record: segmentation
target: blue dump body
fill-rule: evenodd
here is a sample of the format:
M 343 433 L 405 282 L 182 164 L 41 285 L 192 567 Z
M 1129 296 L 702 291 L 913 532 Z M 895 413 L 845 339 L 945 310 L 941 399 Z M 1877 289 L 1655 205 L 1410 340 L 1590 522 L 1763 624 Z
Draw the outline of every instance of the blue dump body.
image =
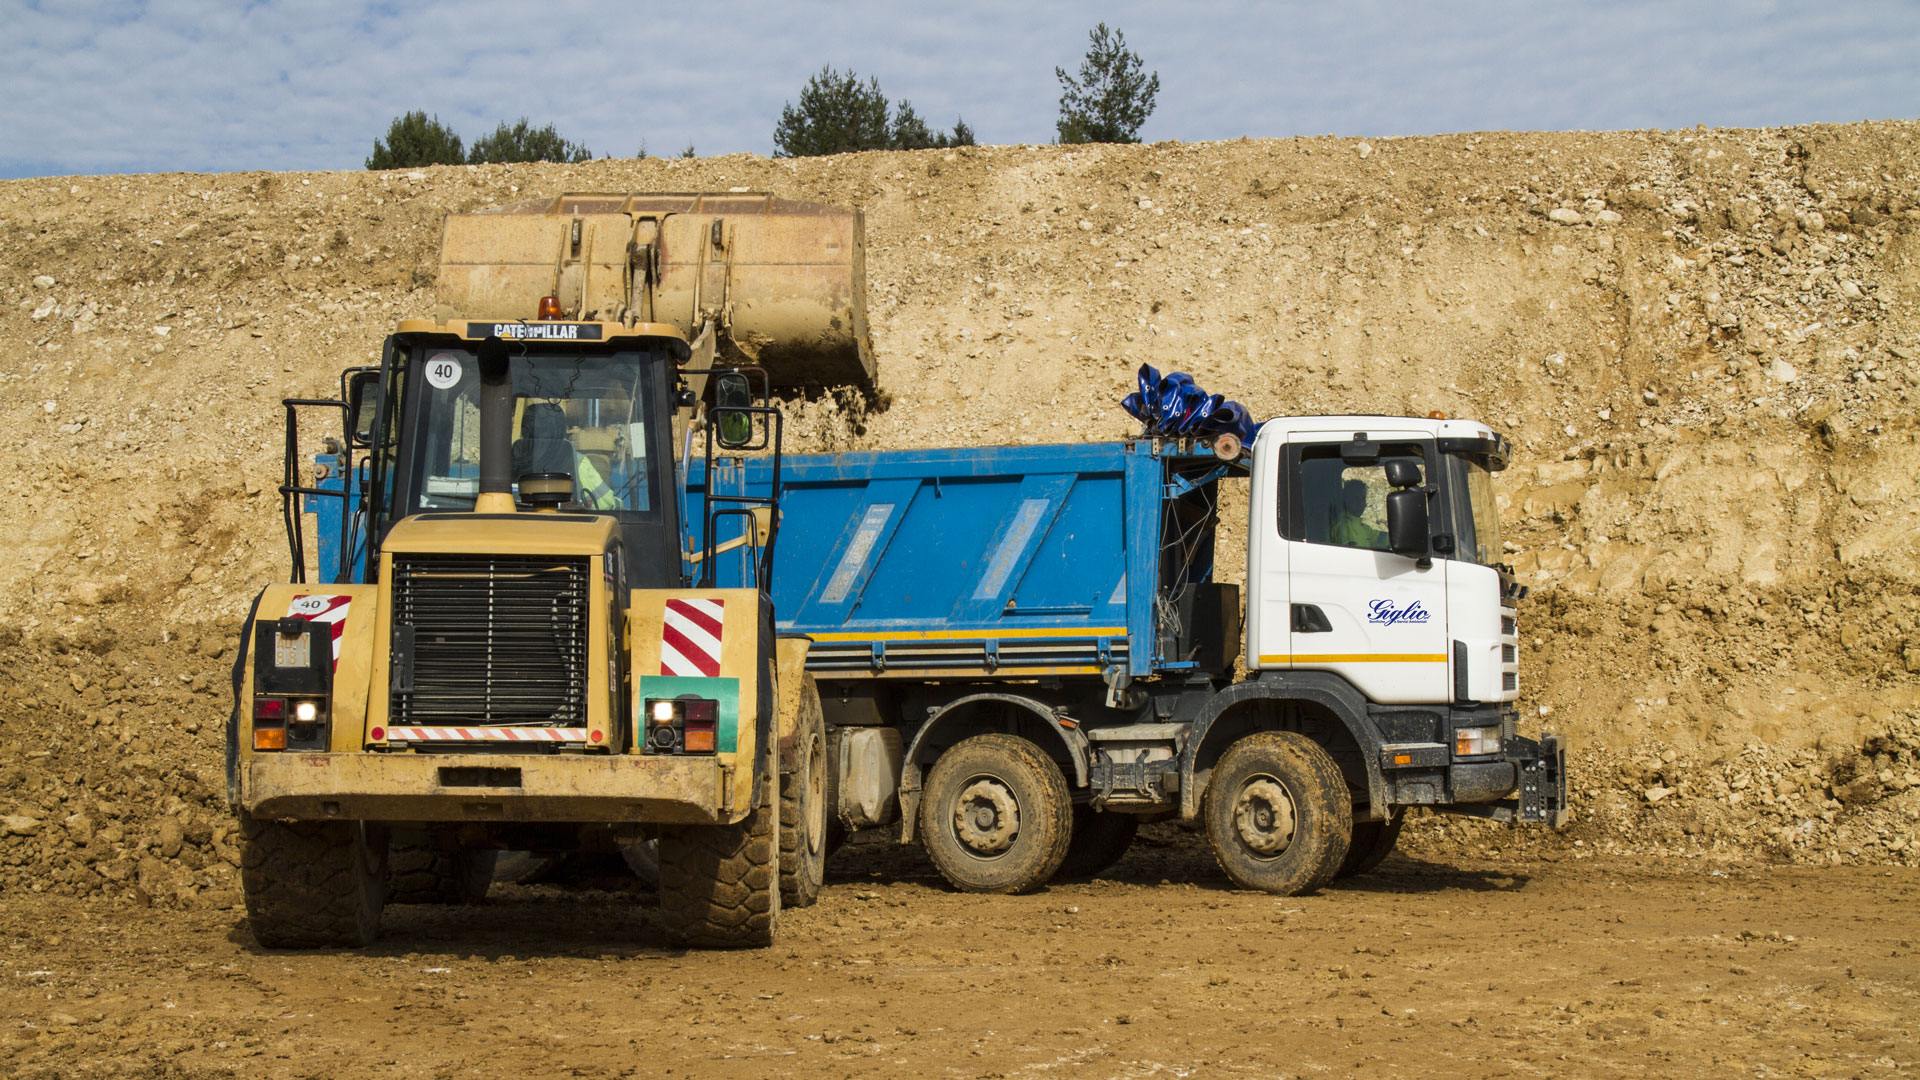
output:
M 1170 446 L 1136 442 L 849 453 L 784 457 L 772 589 L 779 631 L 813 637 L 808 668 L 817 672 L 918 678 L 988 674 L 1095 674 L 1117 665 L 1132 676 L 1190 670 L 1195 663 L 1159 655 L 1154 634 L 1154 599 L 1211 579 L 1213 483 L 1228 469 L 1210 454 L 1177 454 Z M 715 492 L 766 491 L 770 468 L 764 458 L 715 466 Z M 686 549 L 699 551 L 707 477 L 697 461 L 686 478 Z M 742 585 L 750 578 L 751 553 L 740 546 L 716 556 L 716 584 Z M 725 518 L 714 527 L 721 543 L 741 533 L 739 518 Z

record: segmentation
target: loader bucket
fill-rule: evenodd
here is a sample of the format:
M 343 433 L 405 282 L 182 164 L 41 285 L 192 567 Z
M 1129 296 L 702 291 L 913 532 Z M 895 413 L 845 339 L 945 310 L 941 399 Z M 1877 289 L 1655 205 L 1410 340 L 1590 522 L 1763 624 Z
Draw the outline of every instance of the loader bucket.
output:
M 876 385 L 865 314 L 863 221 L 861 212 L 755 193 L 572 194 L 447 216 L 439 268 L 437 318 L 532 319 L 543 296 L 557 296 L 566 318 L 673 325 L 693 341 L 710 325 L 717 334 L 718 359 L 762 365 L 776 387 Z

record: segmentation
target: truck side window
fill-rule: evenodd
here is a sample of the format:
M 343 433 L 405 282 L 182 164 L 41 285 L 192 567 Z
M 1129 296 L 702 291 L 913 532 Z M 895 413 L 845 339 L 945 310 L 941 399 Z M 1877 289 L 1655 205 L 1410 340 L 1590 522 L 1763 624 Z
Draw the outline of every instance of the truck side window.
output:
M 1328 443 L 1289 449 L 1290 471 L 1298 480 L 1291 486 L 1281 533 L 1289 540 L 1388 551 L 1385 505 L 1388 490 L 1384 461 L 1399 458 L 1411 460 L 1420 471 L 1423 483 L 1426 476 L 1425 456 L 1417 443 L 1384 443 L 1380 463 L 1365 465 L 1348 464 L 1341 456 L 1341 443 Z

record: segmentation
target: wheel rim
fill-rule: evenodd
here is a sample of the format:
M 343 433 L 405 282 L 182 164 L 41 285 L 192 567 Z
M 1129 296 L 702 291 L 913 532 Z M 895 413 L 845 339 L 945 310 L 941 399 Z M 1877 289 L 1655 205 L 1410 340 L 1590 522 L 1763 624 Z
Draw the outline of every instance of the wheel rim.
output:
M 824 851 L 826 830 L 827 812 L 825 793 L 826 789 L 824 748 L 819 737 L 815 736 L 811 743 L 807 773 L 810 797 L 806 800 L 803 826 L 805 831 L 804 842 L 809 853 L 818 854 Z
M 1002 854 L 1011 847 L 1019 831 L 1019 806 L 1011 790 L 999 777 L 979 776 L 969 780 L 962 787 L 954 808 L 953 823 L 955 836 L 966 851 L 977 857 L 989 858 Z
M 1234 827 L 1241 844 L 1253 855 L 1260 858 L 1274 858 L 1284 852 L 1292 842 L 1296 827 L 1296 815 L 1294 801 L 1284 785 L 1270 775 L 1257 775 L 1248 779 L 1240 788 L 1233 810 Z

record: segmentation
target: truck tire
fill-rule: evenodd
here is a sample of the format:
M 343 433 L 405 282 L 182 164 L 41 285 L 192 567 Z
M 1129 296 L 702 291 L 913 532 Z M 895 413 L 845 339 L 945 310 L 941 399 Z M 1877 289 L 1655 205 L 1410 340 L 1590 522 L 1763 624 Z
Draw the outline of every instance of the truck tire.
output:
M 803 908 L 815 903 L 823 886 L 828 848 L 828 822 L 831 811 L 827 801 L 827 775 L 828 761 L 823 710 L 812 678 L 808 678 L 800 696 L 794 771 L 780 778 L 780 889 L 783 906 Z
M 926 850 L 936 867 L 955 888 L 970 892 L 1019 894 L 1037 889 L 1053 877 L 1066 855 L 1072 837 L 1072 808 L 1069 791 L 1058 765 L 1028 741 L 1012 735 L 995 733 L 969 738 L 944 751 L 931 768 L 922 801 L 920 828 Z
M 724 826 L 698 825 L 661 827 L 659 839 L 661 919 L 669 940 L 676 946 L 696 948 L 760 948 L 772 944 L 780 914 L 778 811 L 778 778 L 769 777 L 761 802 L 740 824 Z
M 1072 833 L 1066 856 L 1054 878 L 1067 880 L 1091 878 L 1106 870 L 1122 858 L 1130 846 L 1139 828 L 1139 818 L 1134 815 L 1110 812 L 1098 812 L 1085 805 L 1075 805 L 1073 813 Z
M 1345 858 L 1353 831 L 1351 794 L 1339 769 L 1325 750 L 1298 732 L 1263 732 L 1245 736 L 1228 749 L 1213 769 L 1204 800 L 1205 825 L 1216 860 L 1229 877 L 1242 886 L 1287 896 L 1310 891 L 1329 883 Z
M 250 930 L 260 946 L 271 948 L 360 947 L 377 937 L 385 893 L 384 840 L 359 821 L 286 822 L 257 819 L 240 814 L 242 837 L 241 875 Z
M 1348 851 L 1335 875 L 1336 880 L 1367 873 L 1376 868 L 1394 849 L 1405 818 L 1405 810 L 1398 810 L 1386 821 L 1355 822 Z
M 490 849 L 444 850 L 424 841 L 404 843 L 397 841 L 390 843 L 388 857 L 387 898 L 388 903 L 462 905 L 483 903 L 493 879 L 498 853 Z

